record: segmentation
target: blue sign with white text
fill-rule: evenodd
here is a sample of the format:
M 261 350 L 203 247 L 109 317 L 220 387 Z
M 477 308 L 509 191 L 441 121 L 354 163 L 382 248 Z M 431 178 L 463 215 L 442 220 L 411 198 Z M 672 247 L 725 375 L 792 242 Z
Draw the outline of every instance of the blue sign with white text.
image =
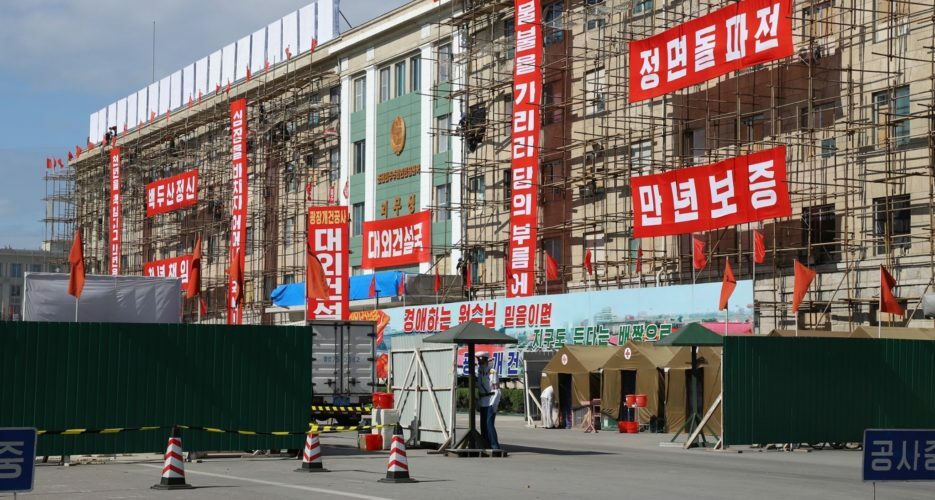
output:
M 863 460 L 863 480 L 868 481 L 913 481 L 926 480 L 935 481 L 935 430 L 866 429 L 864 435 Z
M 36 444 L 37 432 L 35 428 L 0 428 L 0 492 L 26 492 L 33 490 Z

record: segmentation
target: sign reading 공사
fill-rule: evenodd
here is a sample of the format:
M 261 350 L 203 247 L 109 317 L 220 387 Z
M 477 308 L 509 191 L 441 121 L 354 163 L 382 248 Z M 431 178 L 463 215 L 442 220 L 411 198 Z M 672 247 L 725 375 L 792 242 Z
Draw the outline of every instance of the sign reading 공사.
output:
M 935 481 L 935 429 L 922 430 L 906 429 L 867 429 L 864 434 L 863 457 L 863 481 L 917 481 L 922 480 Z
M 347 206 L 332 206 L 330 207 L 309 207 L 307 217 L 307 245 L 321 263 L 324 273 L 329 295 L 328 299 L 309 299 L 306 316 L 308 320 L 324 319 L 335 320 L 347 320 L 349 316 L 349 273 L 348 269 L 349 249 L 349 219 Z
M 0 492 L 27 492 L 33 490 L 37 432 L 35 428 L 0 428 Z

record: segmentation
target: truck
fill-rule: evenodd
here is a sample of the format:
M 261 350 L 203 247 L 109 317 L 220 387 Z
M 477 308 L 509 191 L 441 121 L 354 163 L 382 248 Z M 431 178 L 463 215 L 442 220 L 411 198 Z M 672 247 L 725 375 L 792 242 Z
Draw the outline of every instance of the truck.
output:
M 376 324 L 368 321 L 337 321 L 315 320 L 306 323 L 314 330 L 312 368 L 312 377 L 313 387 L 312 404 L 329 406 L 370 405 L 375 381 L 375 352 Z M 350 423 L 359 420 L 359 414 L 336 413 L 332 415 L 342 423 Z M 315 418 L 327 418 L 329 413 L 318 413 Z

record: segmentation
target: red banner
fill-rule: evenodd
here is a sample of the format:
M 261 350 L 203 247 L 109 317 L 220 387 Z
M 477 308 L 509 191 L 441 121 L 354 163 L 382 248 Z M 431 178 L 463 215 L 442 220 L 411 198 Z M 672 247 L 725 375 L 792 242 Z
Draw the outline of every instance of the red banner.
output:
M 792 0 L 743 0 L 645 39 L 629 43 L 629 99 L 631 103 L 658 96 L 714 78 L 740 69 L 793 55 L 792 24 Z
M 540 0 L 515 0 L 515 60 L 514 67 L 511 184 L 510 233 L 506 297 L 519 297 L 533 295 L 535 291 L 535 273 L 534 264 L 537 245 L 539 144 L 540 136 L 540 106 L 542 91 L 542 63 L 543 43 Z
M 183 286 L 187 285 L 193 255 L 177 257 L 149 262 L 144 263 L 143 271 L 145 276 L 154 277 L 170 277 L 181 278 Z
M 786 179 L 785 146 L 702 166 L 674 170 L 664 173 L 630 178 L 634 203 L 634 237 L 638 238 L 679 234 L 703 231 L 771 218 L 791 216 L 791 207 Z
M 232 191 L 229 256 L 239 255 L 241 270 L 245 267 L 247 199 L 247 151 L 246 144 L 247 130 L 246 99 L 240 99 L 231 102 L 230 111 L 232 141 L 231 156 L 231 179 Z M 242 289 L 245 283 L 237 283 L 237 278 L 229 275 L 228 304 L 228 324 L 241 324 L 243 305 L 237 301 L 238 290 Z
M 307 222 L 307 235 L 311 249 L 322 265 L 330 293 L 328 300 L 316 299 L 309 302 L 307 309 L 307 320 L 320 319 L 347 320 L 349 316 L 348 296 L 349 288 L 349 216 L 347 207 L 331 206 L 333 207 L 312 207 L 308 209 Z
M 111 180 L 110 191 L 111 192 L 109 210 L 110 208 L 109 227 L 110 265 L 110 274 L 115 276 L 119 274 L 120 270 L 121 244 L 122 219 L 121 210 L 122 201 L 120 188 L 121 180 L 121 152 L 120 148 L 115 146 L 110 149 Z
M 147 201 L 146 214 L 149 217 L 189 206 L 195 205 L 197 201 L 198 181 L 198 170 L 194 169 L 175 176 L 155 181 L 146 185 L 146 197 Z
M 364 221 L 363 226 L 363 253 L 360 267 L 367 269 L 375 269 L 427 262 L 431 261 L 431 213 L 427 210 L 410 215 L 374 221 Z

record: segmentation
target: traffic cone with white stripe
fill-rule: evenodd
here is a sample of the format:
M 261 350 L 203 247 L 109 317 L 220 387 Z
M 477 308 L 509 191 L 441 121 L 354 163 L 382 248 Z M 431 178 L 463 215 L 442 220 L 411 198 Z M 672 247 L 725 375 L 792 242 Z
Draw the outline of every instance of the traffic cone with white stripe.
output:
M 173 427 L 172 433 L 168 440 L 168 443 L 164 458 L 164 466 L 159 484 L 152 485 L 152 489 L 163 489 L 167 490 L 192 488 L 192 486 L 186 483 L 185 478 L 182 441 L 180 431 L 178 427 Z
M 379 480 L 379 482 L 390 483 L 407 483 L 418 482 L 410 477 L 407 458 L 405 444 L 402 434 L 402 429 L 398 424 L 392 438 L 387 470 L 386 477 Z
M 303 454 L 303 459 L 301 468 L 296 469 L 296 472 L 329 472 L 323 467 L 319 435 L 317 432 L 308 433 Z

